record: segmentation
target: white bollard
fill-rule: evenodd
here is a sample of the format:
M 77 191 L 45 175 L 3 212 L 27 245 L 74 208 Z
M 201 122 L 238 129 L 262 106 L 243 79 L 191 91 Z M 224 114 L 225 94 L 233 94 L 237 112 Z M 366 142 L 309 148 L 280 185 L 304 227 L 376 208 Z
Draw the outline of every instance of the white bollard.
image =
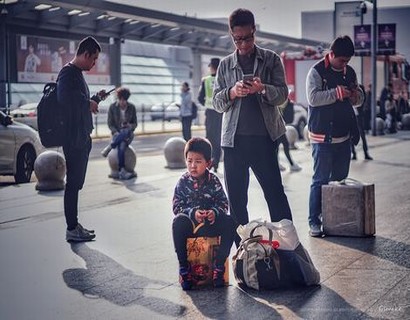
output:
M 34 170 L 36 177 L 38 181 L 35 187 L 36 190 L 43 191 L 62 190 L 65 186 L 64 178 L 66 174 L 66 164 L 64 156 L 60 153 L 56 151 L 51 150 L 47 150 L 40 154 L 36 159 L 34 165 Z
M 125 151 L 125 165 L 124 169 L 128 172 L 132 173 L 134 178 L 138 175 L 137 174 L 134 170 L 136 165 L 137 159 L 135 151 L 131 145 L 129 145 Z M 109 175 L 110 179 L 111 178 L 117 179 L 119 176 L 119 172 L 118 153 L 117 148 L 115 148 L 110 151 L 107 157 L 111 171 Z
M 297 131 L 293 126 L 289 125 L 287 125 L 286 127 L 286 131 L 287 141 L 288 139 L 290 149 L 297 149 L 297 147 L 295 145 L 296 142 L 299 136 Z
M 185 158 L 184 153 L 185 143 L 186 143 L 184 139 L 180 137 L 172 137 L 166 141 L 164 148 L 164 155 L 167 162 L 167 168 L 173 169 L 184 168 L 185 166 Z
M 306 141 L 306 145 L 310 145 L 309 133 L 308 129 L 308 125 L 307 124 L 304 128 L 303 133 L 304 138 Z

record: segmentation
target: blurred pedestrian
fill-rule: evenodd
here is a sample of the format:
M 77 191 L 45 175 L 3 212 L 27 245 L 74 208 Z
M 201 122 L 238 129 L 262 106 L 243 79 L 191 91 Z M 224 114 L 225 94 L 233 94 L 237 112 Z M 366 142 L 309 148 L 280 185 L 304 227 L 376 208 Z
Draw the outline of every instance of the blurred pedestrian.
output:
M 181 91 L 180 98 L 181 96 L 180 111 L 180 115 L 182 124 L 182 128 L 183 138 L 187 141 L 192 138 L 191 137 L 192 115 L 193 115 L 192 110 L 192 94 L 191 94 L 189 85 L 187 82 L 183 82 L 181 86 Z
M 92 146 L 91 135 L 93 127 L 92 113 L 98 113 L 98 104 L 106 94 L 104 90 L 90 98 L 90 94 L 88 86 L 84 78 L 83 71 L 90 71 L 94 66 L 101 50 L 100 44 L 92 37 L 87 37 L 80 41 L 74 59 L 63 67 L 58 76 L 57 87 L 57 95 L 59 104 L 66 110 L 67 135 L 67 139 L 63 146 L 63 150 L 66 162 L 66 182 L 64 196 L 64 211 L 67 225 L 66 236 L 66 240 L 76 242 L 89 241 L 95 238 L 94 230 L 90 230 L 83 227 L 78 221 L 78 204 L 79 192 L 82 188 L 85 180 L 89 155 Z
M 282 144 L 285 155 L 290 165 L 290 171 L 293 172 L 297 172 L 301 170 L 302 168 L 296 163 L 293 160 L 290 153 L 290 148 L 286 133 L 278 139 L 278 156 L 279 154 L 279 148 L 280 144 Z M 287 101 L 280 108 L 282 114 L 283 120 L 284 120 L 286 125 L 290 125 L 293 123 L 294 119 L 294 102 L 289 99 L 287 99 Z M 285 171 L 287 169 L 279 163 L 279 166 L 281 171 Z
M 209 66 L 210 74 L 202 79 L 201 87 L 199 91 L 198 100 L 200 103 L 206 107 L 205 116 L 206 138 L 211 142 L 212 148 L 212 166 L 215 172 L 218 170 L 221 153 L 221 138 L 222 118 L 222 114 L 214 110 L 212 106 L 212 97 L 215 78 L 216 72 L 220 62 L 220 58 L 212 58 L 208 66 Z
M 308 219 L 310 229 L 309 234 L 313 237 L 318 237 L 322 235 L 322 223 L 321 219 L 322 205 L 322 197 L 321 193 L 322 185 L 326 185 L 331 181 L 339 181 L 344 179 L 348 176 L 351 156 L 351 139 L 356 146 L 360 138 L 355 115 L 352 106 L 362 105 L 364 99 L 364 95 L 357 82 L 357 77 L 353 68 L 347 65 L 354 54 L 354 45 L 349 36 L 340 36 L 332 42 L 329 53 L 309 70 L 306 86 L 309 105 L 309 117 L 308 121 L 309 137 L 312 146 L 313 168 L 313 174 L 309 200 L 309 215 Z
M 365 130 L 365 124 L 364 122 L 365 118 L 364 109 L 367 102 L 366 100 L 367 96 L 366 97 L 362 104 L 354 109 L 354 110 L 356 117 L 359 132 L 362 143 L 364 154 L 366 160 L 373 160 L 373 158 L 369 155 L 367 142 Z M 356 160 L 357 156 L 354 143 L 352 142 L 351 146 L 352 150 L 352 160 Z M 363 93 L 365 89 L 363 85 L 360 84 L 359 87 L 362 89 Z
M 383 88 L 381 92 L 379 102 L 380 100 L 380 107 L 379 114 L 378 116 L 384 120 L 386 119 L 386 102 L 388 99 L 389 95 L 392 95 L 393 93 L 393 86 L 391 82 L 389 82 L 388 85 Z
M 235 51 L 221 60 L 216 76 L 213 97 L 213 107 L 219 112 L 223 113 L 221 144 L 224 152 L 225 183 L 230 205 L 230 213 L 238 224 L 245 225 L 250 221 L 247 208 L 248 200 L 248 191 L 250 174 L 249 169 L 251 168 L 263 190 L 269 210 L 271 221 L 286 219 L 292 220 L 291 210 L 283 186 L 277 158 L 278 138 L 286 133 L 285 126 L 277 106 L 285 102 L 288 95 L 288 89 L 285 79 L 284 69 L 279 55 L 270 50 L 259 47 L 255 43 L 256 26 L 253 13 L 246 9 L 237 9 L 229 16 L 229 32 L 235 47 Z M 237 245 L 241 242 L 238 235 L 235 240 Z M 245 80 L 244 74 L 249 75 Z
M 134 132 L 137 126 L 137 114 L 135 106 L 131 103 L 128 100 L 131 94 L 128 88 L 121 87 L 116 90 L 117 96 L 117 101 L 109 106 L 107 123 L 112 135 L 112 142 L 106 147 L 105 147 L 101 153 L 106 158 L 111 150 L 117 148 L 118 162 L 118 178 L 124 180 L 129 179 L 135 176 L 135 172 L 128 172 L 125 168 L 125 151 L 133 140 L 134 136 Z

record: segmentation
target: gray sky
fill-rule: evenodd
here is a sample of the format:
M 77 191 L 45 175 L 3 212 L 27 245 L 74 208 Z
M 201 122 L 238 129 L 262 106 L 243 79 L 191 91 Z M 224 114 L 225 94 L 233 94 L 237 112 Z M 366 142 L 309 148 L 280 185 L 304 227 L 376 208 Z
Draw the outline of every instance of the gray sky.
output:
M 299 38 L 301 37 L 301 11 L 323 11 L 334 10 L 335 2 L 347 2 L 345 1 L 317 0 L 136 0 L 109 0 L 107 1 L 122 3 L 149 9 L 167 12 L 180 15 L 186 15 L 203 19 L 210 18 L 227 18 L 232 11 L 240 7 L 249 9 L 254 13 L 257 25 L 258 23 L 261 31 L 276 33 L 283 35 Z M 410 0 L 377 0 L 378 8 L 387 7 L 410 6 Z M 373 5 L 368 2 L 370 8 Z

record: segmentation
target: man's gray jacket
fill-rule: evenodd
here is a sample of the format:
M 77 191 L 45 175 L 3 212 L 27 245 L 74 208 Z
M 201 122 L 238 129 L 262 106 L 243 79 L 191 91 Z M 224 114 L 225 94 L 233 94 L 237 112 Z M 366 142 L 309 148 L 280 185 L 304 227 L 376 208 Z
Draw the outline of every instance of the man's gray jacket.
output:
M 277 106 L 283 104 L 286 100 L 288 96 L 288 89 L 285 78 L 284 69 L 280 58 L 275 52 L 255 46 L 256 52 L 256 56 L 254 66 L 254 75 L 260 77 L 261 81 L 265 86 L 266 93 L 258 95 L 258 99 L 268 133 L 273 141 L 277 139 L 287 131 Z M 243 72 L 238 62 L 236 51 L 222 59 L 218 68 L 214 86 L 213 97 L 213 106 L 216 111 L 224 113 L 222 127 L 221 147 L 234 147 L 234 138 L 238 122 L 242 99 L 238 98 L 231 101 L 229 97 L 229 90 L 234 86 L 236 82 L 242 80 L 243 76 Z

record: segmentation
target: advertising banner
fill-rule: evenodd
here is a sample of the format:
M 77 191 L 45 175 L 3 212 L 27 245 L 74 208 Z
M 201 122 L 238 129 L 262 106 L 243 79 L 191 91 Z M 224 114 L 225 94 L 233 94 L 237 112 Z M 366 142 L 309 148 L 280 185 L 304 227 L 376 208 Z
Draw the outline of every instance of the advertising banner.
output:
M 371 25 L 355 25 L 354 28 L 354 35 L 355 55 L 358 56 L 370 56 L 371 52 Z
M 17 35 L 17 78 L 18 82 L 41 83 L 46 83 L 52 81 L 56 81 L 59 72 L 64 65 L 72 60 L 75 56 L 77 46 L 79 41 L 51 38 L 22 35 Z M 108 45 L 101 44 L 102 50 L 92 70 L 84 73 L 86 80 L 89 84 L 110 84 L 110 68 L 108 52 Z
M 395 54 L 396 46 L 396 24 L 378 24 L 378 47 L 377 54 L 380 55 L 393 55 Z

